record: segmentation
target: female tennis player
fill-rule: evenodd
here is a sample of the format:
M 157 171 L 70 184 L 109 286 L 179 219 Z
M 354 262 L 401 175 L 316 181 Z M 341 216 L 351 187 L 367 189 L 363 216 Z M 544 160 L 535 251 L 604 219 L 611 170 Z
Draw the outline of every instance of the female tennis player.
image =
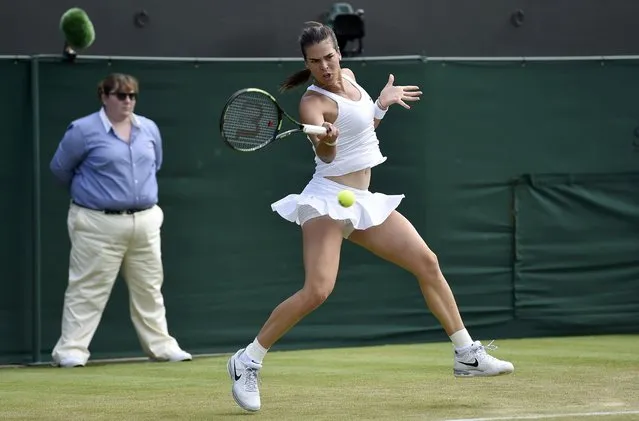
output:
M 239 406 L 248 411 L 258 411 L 261 405 L 258 383 L 258 374 L 267 351 L 293 326 L 323 303 L 332 291 L 336 281 L 342 242 L 344 238 L 407 270 L 416 276 L 428 307 L 442 325 L 454 347 L 454 375 L 459 377 L 494 376 L 514 372 L 513 364 L 490 356 L 481 342 L 473 340 L 465 328 L 451 290 L 440 269 L 436 256 L 427 246 L 411 223 L 396 210 L 403 196 L 373 193 L 368 190 L 372 169 L 387 159 L 381 154 L 375 130 L 391 105 L 398 104 L 409 109 L 409 102 L 418 101 L 422 93 L 417 86 L 395 86 L 392 74 L 376 101 L 357 83 L 353 71 L 340 67 L 341 56 L 335 35 L 329 27 L 311 21 L 298 38 L 307 69 L 290 76 L 281 87 L 288 90 L 313 78 L 313 82 L 301 98 L 299 110 L 301 123 L 327 127 L 326 136 L 309 136 L 316 154 L 314 175 L 300 195 L 292 194 L 272 204 L 272 209 L 288 220 L 299 224 L 303 233 L 303 257 L 305 269 L 305 281 L 302 288 L 275 308 L 253 342 L 238 351 L 229 359 L 227 367 L 233 383 L 232 394 Z M 337 194 L 344 189 L 354 191 L 356 203 L 349 207 L 339 206 Z

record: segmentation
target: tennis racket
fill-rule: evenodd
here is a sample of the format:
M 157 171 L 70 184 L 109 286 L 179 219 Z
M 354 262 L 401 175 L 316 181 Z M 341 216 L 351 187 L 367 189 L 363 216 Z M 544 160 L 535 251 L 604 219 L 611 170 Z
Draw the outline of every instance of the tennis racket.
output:
M 325 135 L 327 132 L 326 127 L 302 124 L 286 113 L 271 94 L 263 90 L 255 88 L 247 88 L 235 92 L 227 101 L 223 109 L 220 120 L 220 129 L 222 138 L 226 144 L 235 150 L 243 152 L 255 151 L 264 147 L 275 141 L 299 132 L 316 135 Z M 282 124 L 285 117 L 297 127 L 286 131 L 282 131 Z

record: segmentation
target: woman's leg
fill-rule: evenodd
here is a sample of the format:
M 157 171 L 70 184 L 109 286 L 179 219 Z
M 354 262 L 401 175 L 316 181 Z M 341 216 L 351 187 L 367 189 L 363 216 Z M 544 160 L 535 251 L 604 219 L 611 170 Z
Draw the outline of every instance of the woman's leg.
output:
M 416 276 L 429 309 L 442 325 L 446 333 L 450 336 L 464 328 L 453 294 L 439 266 L 436 255 L 430 250 L 410 222 L 398 212 L 394 211 L 383 224 L 366 230 L 355 231 L 350 235 L 349 240 L 363 247 L 382 258 L 403 268 Z
M 261 404 L 257 380 L 257 372 L 261 367 L 263 358 L 270 347 L 274 345 L 281 337 L 304 317 L 322 304 L 333 290 L 337 276 L 342 242 L 342 224 L 327 217 L 319 217 L 310 220 L 303 224 L 303 256 L 305 271 L 305 281 L 302 288 L 275 308 L 253 342 L 244 349 L 240 349 L 229 361 L 228 370 L 233 382 L 233 396 L 239 406 L 246 410 L 255 411 L 260 409 Z
M 506 374 L 513 371 L 512 364 L 498 360 L 486 354 L 484 349 L 479 342 L 473 342 L 465 328 L 452 292 L 439 266 L 437 257 L 428 247 L 411 223 L 397 211 L 393 211 L 383 224 L 364 230 L 354 231 L 348 239 L 367 249 L 378 256 L 403 268 L 416 276 L 428 307 L 441 324 L 455 346 L 455 374 L 459 376 L 480 376 Z
M 342 224 L 327 217 L 319 217 L 308 221 L 302 226 L 303 238 L 303 256 L 305 271 L 305 280 L 303 288 L 298 291 L 275 308 L 257 336 L 258 342 L 267 349 L 273 346 L 283 335 L 303 318 L 317 308 L 328 298 L 334 287 L 338 271 L 342 239 Z

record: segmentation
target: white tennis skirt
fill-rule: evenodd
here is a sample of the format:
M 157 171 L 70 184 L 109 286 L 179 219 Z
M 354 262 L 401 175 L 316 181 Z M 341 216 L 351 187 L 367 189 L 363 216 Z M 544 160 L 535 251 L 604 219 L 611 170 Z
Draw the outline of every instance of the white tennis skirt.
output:
M 355 230 L 362 230 L 382 224 L 399 205 L 405 195 L 387 195 L 349 187 L 320 176 L 314 176 L 300 194 L 291 194 L 272 204 L 272 209 L 285 219 L 301 226 L 310 219 L 322 216 L 329 216 L 332 220 L 341 221 L 344 225 L 343 235 L 346 239 Z M 357 201 L 350 207 L 344 207 L 339 204 L 337 196 L 341 190 L 349 190 L 353 192 Z

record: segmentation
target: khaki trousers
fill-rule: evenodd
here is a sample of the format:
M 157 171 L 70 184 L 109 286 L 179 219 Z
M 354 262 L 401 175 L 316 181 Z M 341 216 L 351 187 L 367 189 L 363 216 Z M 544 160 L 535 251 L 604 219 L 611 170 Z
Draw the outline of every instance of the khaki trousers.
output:
M 178 343 L 168 332 L 163 296 L 161 290 L 163 279 L 160 230 L 164 217 L 161 208 L 157 206 L 134 214 L 110 215 L 71 204 L 67 219 L 68 231 L 71 242 L 68 284 L 65 295 L 60 338 L 52 352 L 53 361 L 58 363 L 65 358 L 85 364 L 91 355 L 88 348 L 98 326 L 116 278 L 120 269 L 129 291 L 130 316 L 144 352 L 151 358 L 163 360 L 180 350 Z

